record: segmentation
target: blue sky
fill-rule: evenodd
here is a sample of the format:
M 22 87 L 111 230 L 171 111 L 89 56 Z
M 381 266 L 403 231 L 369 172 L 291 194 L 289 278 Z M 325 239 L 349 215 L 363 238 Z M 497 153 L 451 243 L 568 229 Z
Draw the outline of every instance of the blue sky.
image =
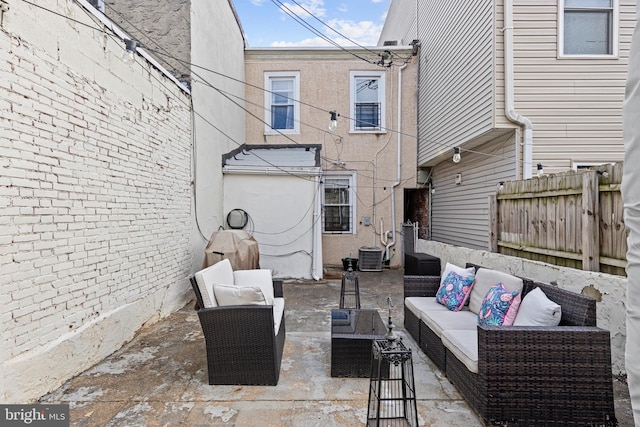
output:
M 329 42 L 305 27 L 283 11 L 287 9 L 315 28 L 318 32 L 343 46 L 353 46 L 354 42 L 362 46 L 375 46 L 377 42 L 391 0 L 247 0 L 234 0 L 233 2 L 238 14 L 250 47 L 266 47 L 331 46 Z M 323 23 L 338 31 L 339 35 L 327 27 Z

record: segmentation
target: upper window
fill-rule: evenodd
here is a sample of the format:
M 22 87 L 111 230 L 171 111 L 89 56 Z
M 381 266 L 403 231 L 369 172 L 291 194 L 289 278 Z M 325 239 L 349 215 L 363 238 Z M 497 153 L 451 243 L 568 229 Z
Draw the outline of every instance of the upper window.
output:
M 265 133 L 299 133 L 299 82 L 299 72 L 269 72 L 265 74 L 265 115 Z
M 618 0 L 559 0 L 559 56 L 582 56 L 586 57 L 601 56 L 617 56 L 617 12 Z
M 354 206 L 355 195 L 354 182 L 355 178 L 352 174 L 344 175 L 343 174 L 337 175 L 325 175 L 323 182 L 323 232 L 328 233 L 354 233 L 355 227 L 354 223 L 355 213 L 355 204 Z
M 379 132 L 385 128 L 384 106 L 385 94 L 385 76 L 384 72 L 350 72 L 350 83 L 351 115 L 352 119 L 350 127 L 350 132 Z

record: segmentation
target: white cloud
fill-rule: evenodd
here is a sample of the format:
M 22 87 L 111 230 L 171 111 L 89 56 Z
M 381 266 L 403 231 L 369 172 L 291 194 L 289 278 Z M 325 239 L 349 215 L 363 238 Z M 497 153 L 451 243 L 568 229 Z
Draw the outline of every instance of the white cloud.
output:
M 294 3 L 284 2 L 281 8 L 282 12 L 287 14 L 292 13 L 302 18 L 310 17 L 310 14 L 320 18 L 326 15 L 326 9 L 323 8 L 324 4 L 324 0 L 307 0 L 303 1 L 298 1 L 299 5 Z
M 382 29 L 382 25 L 375 24 L 371 21 L 362 21 L 356 22 L 348 20 L 334 19 L 326 23 L 347 38 L 356 42 L 357 44 L 365 46 L 374 46 L 376 45 Z M 352 45 L 354 44 L 353 43 L 345 42 Z
M 256 6 L 262 6 L 262 4 L 267 0 L 251 0 L 251 3 Z
M 323 38 L 317 37 L 314 38 L 310 38 L 306 39 L 296 42 L 276 41 L 271 43 L 270 47 L 335 47 Z
M 338 11 L 344 13 L 348 12 L 349 9 L 347 4 L 343 3 L 341 3 L 338 7 Z

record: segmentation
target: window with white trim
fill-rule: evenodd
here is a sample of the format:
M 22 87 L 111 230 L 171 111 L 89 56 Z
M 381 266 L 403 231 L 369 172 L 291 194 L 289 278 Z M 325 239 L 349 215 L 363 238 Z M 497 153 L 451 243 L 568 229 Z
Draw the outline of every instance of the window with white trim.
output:
M 346 234 L 355 233 L 355 176 L 352 174 L 326 174 L 323 179 L 323 214 L 322 218 L 323 222 L 323 232 L 333 234 Z
M 572 57 L 581 56 L 585 57 L 602 56 L 617 56 L 618 32 L 618 0 L 559 0 L 559 22 L 558 43 L 559 57 Z
M 385 127 L 385 110 L 384 106 L 385 94 L 385 76 L 384 72 L 358 72 L 352 71 L 350 74 L 350 100 L 351 108 L 350 115 L 351 117 L 350 132 L 381 132 Z
M 299 133 L 300 112 L 299 101 L 298 103 L 300 93 L 299 84 L 299 72 L 266 72 L 265 77 L 265 133 Z

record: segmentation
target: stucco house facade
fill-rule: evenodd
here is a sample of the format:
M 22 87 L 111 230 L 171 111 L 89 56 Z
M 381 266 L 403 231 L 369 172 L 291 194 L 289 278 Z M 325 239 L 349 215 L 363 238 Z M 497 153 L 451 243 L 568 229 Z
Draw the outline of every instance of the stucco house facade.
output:
M 400 226 L 404 220 L 405 192 L 416 188 L 416 123 L 417 63 L 410 46 L 391 48 L 358 48 L 354 49 L 250 48 L 245 49 L 246 109 L 246 143 L 251 145 L 320 144 L 321 179 L 315 190 L 320 209 L 315 220 L 319 226 L 323 265 L 341 265 L 342 257 L 358 258 L 361 247 L 378 251 L 391 267 L 401 264 Z M 260 243 L 262 233 L 270 233 L 270 229 L 255 229 L 255 237 Z M 288 223 L 277 224 L 277 230 L 296 225 L 292 217 Z M 270 265 L 269 256 L 261 256 L 261 264 Z M 333 118 L 335 127 L 328 128 Z
M 419 41 L 418 166 L 422 170 L 420 182 L 429 188 L 430 239 L 461 246 L 480 249 L 488 249 L 488 196 L 495 193 L 498 182 L 531 178 L 541 166 L 543 173 L 552 173 L 623 160 L 622 107 L 630 41 L 635 22 L 635 2 L 631 0 L 604 0 L 600 1 L 560 0 L 514 2 L 510 0 L 485 0 L 472 2 L 431 0 L 393 0 L 378 45 L 408 44 L 413 40 Z M 460 154 L 459 162 L 452 161 L 457 148 Z

